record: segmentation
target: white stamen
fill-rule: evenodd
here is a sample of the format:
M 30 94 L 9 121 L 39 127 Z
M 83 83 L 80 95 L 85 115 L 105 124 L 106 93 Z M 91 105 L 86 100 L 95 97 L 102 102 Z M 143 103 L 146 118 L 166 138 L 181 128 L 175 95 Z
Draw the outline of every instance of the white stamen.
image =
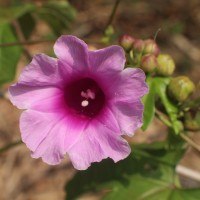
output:
M 87 90 L 87 94 L 89 98 L 94 99 L 95 99 L 95 94 L 92 90 L 88 89 Z
M 81 106 L 84 107 L 88 106 L 89 105 L 89 101 L 85 100 L 84 99 L 81 103 Z
M 87 89 L 87 91 L 86 92 L 82 91 L 81 92 L 81 96 L 87 99 L 89 99 L 89 98 L 93 100 L 95 99 L 95 94 L 91 89 Z
M 83 91 L 81 91 L 81 96 L 87 99 L 88 97 L 87 93 L 86 93 Z

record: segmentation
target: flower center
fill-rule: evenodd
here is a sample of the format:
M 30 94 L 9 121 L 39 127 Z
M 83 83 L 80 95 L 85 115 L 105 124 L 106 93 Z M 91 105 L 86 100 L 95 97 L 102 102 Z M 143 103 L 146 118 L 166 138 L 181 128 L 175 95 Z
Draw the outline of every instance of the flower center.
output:
M 90 99 L 94 100 L 95 98 L 95 92 L 94 92 L 89 89 L 88 88 L 86 92 L 82 91 L 81 92 L 81 96 L 87 100 L 84 100 L 81 102 L 81 106 L 85 107 L 89 105 L 89 101 L 88 100 Z
M 101 89 L 93 79 L 88 78 L 84 78 L 72 82 L 68 84 L 65 88 L 65 101 L 67 105 L 72 111 L 81 116 L 84 115 L 84 116 L 93 117 L 97 115 L 103 107 L 105 102 L 105 96 L 102 90 Z

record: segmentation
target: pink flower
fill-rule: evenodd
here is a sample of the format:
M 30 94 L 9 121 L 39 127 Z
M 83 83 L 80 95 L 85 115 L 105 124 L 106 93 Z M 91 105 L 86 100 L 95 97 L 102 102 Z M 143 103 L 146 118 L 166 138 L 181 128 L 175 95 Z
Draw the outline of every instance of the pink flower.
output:
M 145 76 L 142 70 L 129 68 L 124 69 L 125 57 L 123 49 L 118 46 L 112 46 L 99 50 L 92 51 L 88 50 L 87 45 L 81 40 L 73 36 L 61 36 L 56 42 L 54 48 L 55 53 L 58 59 L 49 57 L 43 54 L 39 54 L 34 57 L 32 61 L 22 72 L 17 83 L 11 86 L 9 90 L 11 102 L 21 109 L 27 109 L 22 114 L 20 120 L 20 128 L 23 141 L 31 151 L 33 158 L 42 158 L 44 162 L 54 165 L 59 163 L 67 152 L 75 168 L 81 170 L 87 169 L 93 162 L 99 162 L 103 159 L 109 157 L 116 162 L 127 157 L 130 153 L 130 148 L 126 140 L 121 137 L 123 135 L 133 135 L 134 131 L 142 125 L 143 106 L 139 98 L 147 92 L 148 88 L 144 81 Z

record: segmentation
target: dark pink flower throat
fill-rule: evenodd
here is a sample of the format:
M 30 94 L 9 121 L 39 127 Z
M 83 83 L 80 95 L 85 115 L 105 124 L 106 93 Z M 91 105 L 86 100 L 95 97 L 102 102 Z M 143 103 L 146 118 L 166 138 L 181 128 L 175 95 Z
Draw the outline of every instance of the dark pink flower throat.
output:
M 100 112 L 104 105 L 105 101 L 105 96 L 103 92 L 96 82 L 90 78 L 84 78 L 77 80 L 70 83 L 65 87 L 65 101 L 68 107 L 72 109 L 76 114 L 80 115 L 84 115 L 89 117 L 93 117 L 95 116 Z

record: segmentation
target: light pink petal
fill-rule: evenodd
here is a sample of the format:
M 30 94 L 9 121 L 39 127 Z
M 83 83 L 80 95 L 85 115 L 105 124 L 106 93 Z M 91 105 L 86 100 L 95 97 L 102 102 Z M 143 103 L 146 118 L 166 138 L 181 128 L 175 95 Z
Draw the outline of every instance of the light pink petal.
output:
M 105 157 L 103 152 L 98 142 L 99 141 L 95 139 L 91 132 L 85 132 L 81 134 L 81 136 L 77 142 L 68 152 L 68 154 L 72 163 L 74 167 L 75 168 L 79 170 L 84 170 L 88 168 L 91 164 L 93 162 L 99 162 Z
M 54 51 L 56 55 L 62 63 L 66 63 L 67 65 L 72 67 L 74 69 L 81 71 L 86 69 L 89 67 L 88 62 L 88 48 L 86 43 L 78 38 L 74 36 L 69 36 L 63 35 L 57 40 L 54 46 Z
M 75 168 L 79 170 L 84 170 L 88 168 L 93 162 L 99 162 L 103 159 L 107 158 L 111 158 L 116 162 L 125 158 L 130 154 L 130 148 L 128 144 L 124 139 L 120 137 L 118 132 L 115 132 L 100 122 L 96 120 L 94 120 L 89 124 L 85 130 L 80 136 L 76 143 L 69 149 L 68 153 L 71 160 Z
M 21 132 L 22 140 L 27 146 L 31 151 L 35 151 L 39 145 L 47 136 L 50 130 L 54 127 L 58 120 L 54 114 L 48 114 L 48 115 L 44 113 L 36 111 L 27 110 L 22 113 L 20 119 L 20 128 Z
M 74 144 L 79 136 L 83 131 L 86 125 L 85 121 L 78 121 L 69 116 L 64 115 L 60 115 L 53 113 L 48 114 L 31 110 L 23 112 L 20 121 L 20 127 L 22 135 L 22 140 L 28 147 L 32 152 L 32 157 L 37 158 L 41 157 L 43 160 L 45 162 L 52 165 L 58 164 L 64 156 L 69 148 Z
M 54 58 L 49 57 L 44 54 L 37 54 L 39 55 L 35 55 L 31 63 L 24 68 L 19 78 L 18 83 L 26 85 L 35 86 L 57 85 L 61 81 L 61 77 L 58 71 L 57 62 L 58 61 Z
M 114 160 L 114 162 L 117 162 L 125 158 L 129 155 L 131 150 L 130 149 L 128 142 L 121 137 L 120 128 L 119 130 L 117 126 L 116 125 L 115 130 L 110 128 L 107 124 L 110 122 L 110 123 L 114 122 L 110 119 L 109 118 L 105 126 L 102 122 L 97 119 L 98 120 L 94 120 L 93 124 L 91 124 L 90 131 L 95 133 L 94 134 L 95 138 L 98 142 L 100 144 L 101 148 L 104 153 L 104 157 L 102 158 L 106 158 L 108 157 Z
M 107 95 L 111 102 L 121 101 L 128 102 L 132 102 L 139 99 L 140 98 L 148 92 L 148 87 L 146 83 L 145 82 L 145 76 L 144 72 L 140 69 L 136 68 L 126 68 L 126 69 L 119 73 L 107 72 L 104 73 L 99 80 L 100 86 L 101 84 L 103 90 Z
M 122 134 L 120 130 L 119 122 L 111 108 L 111 105 L 105 105 L 103 109 L 99 115 L 100 116 L 96 116 L 95 120 L 96 120 L 102 124 L 102 126 L 103 126 L 113 131 L 113 132 L 116 136 L 117 134 L 122 135 Z
M 143 105 L 139 100 L 131 103 L 121 102 L 117 102 L 112 105 L 112 110 L 116 118 L 119 123 L 120 128 L 122 133 L 131 136 L 134 134 L 135 130 L 141 127 L 142 126 L 143 114 Z
M 48 115 L 48 113 L 57 113 L 61 114 L 67 112 L 67 110 L 64 99 L 62 91 L 56 93 L 55 94 L 43 99 L 41 99 L 38 101 L 36 101 L 29 106 L 29 110 L 30 109 L 37 111 L 44 112 Z
M 125 60 L 125 55 L 124 51 L 120 46 L 115 45 L 102 49 L 93 51 L 89 51 L 89 59 L 90 65 L 94 71 L 99 71 L 116 70 L 123 70 L 125 64 L 126 58 Z
M 122 134 L 117 120 L 110 108 L 106 105 L 104 109 L 100 115 L 91 121 L 86 127 L 84 131 L 80 136 L 76 142 L 68 151 L 69 156 L 75 168 L 80 170 L 84 170 L 88 168 L 93 162 L 99 162 L 103 159 L 107 158 L 111 158 L 116 162 L 123 159 L 129 155 L 130 149 L 128 143 L 122 138 L 119 136 Z
M 57 88 L 58 87 L 44 86 L 33 86 L 18 84 L 12 85 L 9 89 L 9 94 L 11 102 L 16 106 L 21 109 L 27 109 L 32 107 L 36 104 L 39 104 L 41 100 L 47 99 L 46 100 L 50 99 L 54 97 L 60 96 L 61 92 L 62 93 L 61 89 Z M 41 106 L 46 106 L 43 104 L 41 104 Z
M 146 78 L 145 74 L 141 69 L 137 68 L 126 68 L 121 74 L 121 80 L 119 81 L 117 86 L 116 89 L 115 97 L 119 100 L 128 101 L 130 100 L 132 102 L 137 99 L 140 98 L 145 95 L 148 91 L 148 87 L 146 83 L 145 82 L 145 78 Z

